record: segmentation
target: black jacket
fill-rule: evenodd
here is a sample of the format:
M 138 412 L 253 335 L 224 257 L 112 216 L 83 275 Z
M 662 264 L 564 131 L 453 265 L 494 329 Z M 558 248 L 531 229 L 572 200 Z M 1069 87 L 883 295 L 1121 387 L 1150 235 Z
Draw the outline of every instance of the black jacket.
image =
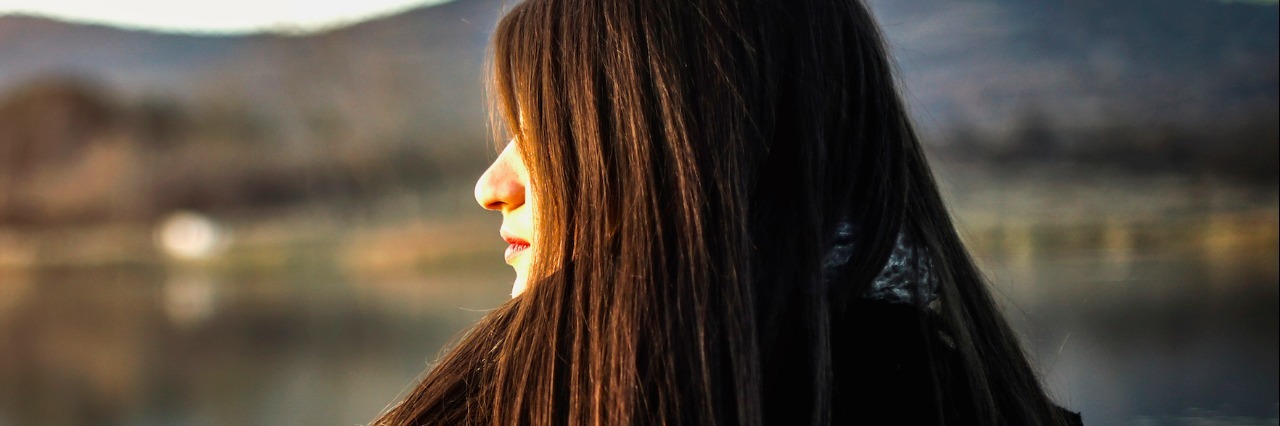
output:
M 924 323 L 932 320 L 933 314 L 907 304 L 860 300 L 844 316 L 833 321 L 832 344 L 834 379 L 833 424 L 865 423 L 869 419 L 892 419 L 892 424 L 915 425 L 962 425 L 977 424 L 975 414 L 965 398 L 964 374 L 958 353 L 936 333 L 925 331 L 938 329 Z M 1070 424 L 1082 425 L 1080 415 L 1059 408 Z M 930 360 L 931 350 L 936 359 Z

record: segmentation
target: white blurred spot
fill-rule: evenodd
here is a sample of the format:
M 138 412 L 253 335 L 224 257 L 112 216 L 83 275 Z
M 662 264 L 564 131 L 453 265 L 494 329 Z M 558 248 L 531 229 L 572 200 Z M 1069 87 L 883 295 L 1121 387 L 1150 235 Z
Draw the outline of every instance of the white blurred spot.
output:
M 156 245 L 171 257 L 182 259 L 203 259 L 220 254 L 226 249 L 230 242 L 230 235 L 212 219 L 200 214 L 192 212 L 175 212 L 168 216 L 157 228 L 155 232 Z

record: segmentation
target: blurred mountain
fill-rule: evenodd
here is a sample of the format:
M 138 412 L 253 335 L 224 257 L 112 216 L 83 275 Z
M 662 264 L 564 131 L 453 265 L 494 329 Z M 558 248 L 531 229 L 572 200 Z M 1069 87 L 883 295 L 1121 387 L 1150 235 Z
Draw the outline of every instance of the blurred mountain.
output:
M 909 92 L 927 122 L 1004 128 L 1029 109 L 1084 126 L 1117 118 L 1150 121 L 1211 120 L 1277 103 L 1277 8 L 1275 4 L 1197 0 L 981 0 L 950 2 L 915 0 L 876 0 L 872 2 L 900 62 Z M 321 33 L 296 36 L 262 34 L 235 36 L 154 33 L 66 23 L 24 16 L 0 16 L 0 93 L 40 74 L 82 75 L 127 93 L 172 93 L 182 97 L 243 96 L 270 112 L 281 102 L 328 103 L 328 113 L 346 114 L 375 109 L 387 120 L 425 127 L 426 123 L 476 127 L 483 116 L 479 79 L 485 42 L 498 13 L 497 1 L 460 0 Z
M 900 64 L 906 86 L 926 124 L 942 127 L 961 125 L 990 129 L 1014 129 L 1021 116 L 1042 115 L 1067 128 L 1107 125 L 1117 120 L 1151 124 L 1219 121 L 1226 117 L 1251 114 L 1259 109 L 1277 108 L 1277 42 L 1279 34 L 1276 2 L 1227 2 L 1208 0 L 986 0 L 949 2 L 879 0 L 872 2 Z
M 255 208 L 400 188 L 422 189 L 435 183 L 479 173 L 489 156 L 483 86 L 485 46 L 501 8 L 499 0 L 457 0 L 317 33 L 226 35 L 172 34 L 75 24 L 27 16 L 0 16 L 0 223 L 36 223 L 151 218 L 170 210 Z M 1200 0 L 870 0 L 898 62 L 907 98 L 936 153 L 1008 164 L 1063 160 L 1184 173 L 1217 173 L 1275 182 L 1277 164 L 1278 32 L 1277 3 Z
M 286 115 L 339 115 L 362 120 L 366 114 L 379 116 L 366 124 L 382 128 L 392 123 L 452 134 L 478 135 L 485 131 L 480 73 L 485 44 L 499 12 L 497 2 L 482 0 L 460 0 L 315 34 L 295 35 L 266 34 L 236 35 L 171 34 L 68 23 L 27 16 L 0 16 L 0 94 L 34 79 L 53 77 L 92 80 L 125 97 L 166 97 L 188 102 L 231 101 L 251 104 L 256 111 L 270 115 L 285 113 L 286 122 L 297 118 Z
M 202 65 L 219 60 L 241 43 L 246 37 L 179 35 L 132 31 L 103 26 L 73 24 L 44 18 L 20 16 L 0 16 L 0 89 L 7 89 L 44 73 L 79 74 L 107 80 L 141 90 L 170 89 L 176 87 L 185 77 L 199 70 Z
M 320 200 L 330 204 L 357 205 L 366 197 L 390 191 L 422 191 L 458 176 L 478 174 L 489 158 L 481 73 L 486 42 L 499 13 L 497 1 L 459 0 L 315 34 L 194 35 L 145 32 L 19 16 L 0 16 L 0 223 L 35 224 L 151 219 L 175 209 L 216 210 L 256 209 Z
M 908 98 L 936 153 L 1011 168 L 1034 167 L 1048 161 L 1118 168 L 1139 173 L 1156 172 L 1189 175 L 1221 175 L 1274 186 L 1278 174 L 1278 66 L 1280 34 L 1276 2 L 1235 2 L 1204 0 L 981 0 L 947 2 L 876 0 L 872 1 L 898 63 Z

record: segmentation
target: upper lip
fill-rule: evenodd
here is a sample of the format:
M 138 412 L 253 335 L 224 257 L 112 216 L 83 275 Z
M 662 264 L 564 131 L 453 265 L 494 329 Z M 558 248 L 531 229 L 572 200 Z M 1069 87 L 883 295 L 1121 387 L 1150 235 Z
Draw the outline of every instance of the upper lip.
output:
M 513 245 L 531 245 L 528 241 L 520 237 L 511 234 L 505 231 L 501 231 L 500 234 L 503 240 Z

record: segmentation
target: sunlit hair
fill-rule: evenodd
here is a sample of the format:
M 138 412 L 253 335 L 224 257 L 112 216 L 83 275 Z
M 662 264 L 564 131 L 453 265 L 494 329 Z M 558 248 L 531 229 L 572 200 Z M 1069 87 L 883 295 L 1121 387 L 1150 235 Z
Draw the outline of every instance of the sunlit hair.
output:
M 941 286 L 932 321 L 918 321 L 924 333 L 945 335 L 945 349 L 959 354 L 960 377 L 933 377 L 959 384 L 963 392 L 934 391 L 937 397 L 920 404 L 959 404 L 982 424 L 1046 424 L 1060 421 L 952 227 L 896 88 L 881 36 L 865 5 L 853 0 L 529 0 L 515 6 L 499 23 L 493 39 L 492 89 L 496 111 L 521 149 L 538 203 L 538 244 L 528 291 L 490 314 L 464 337 L 379 424 L 825 424 L 846 419 L 833 386 L 843 364 L 833 357 L 833 344 L 857 300 L 884 265 L 900 231 L 912 238 Z M 854 224 L 855 258 L 833 271 L 820 266 L 836 228 L 842 221 Z

